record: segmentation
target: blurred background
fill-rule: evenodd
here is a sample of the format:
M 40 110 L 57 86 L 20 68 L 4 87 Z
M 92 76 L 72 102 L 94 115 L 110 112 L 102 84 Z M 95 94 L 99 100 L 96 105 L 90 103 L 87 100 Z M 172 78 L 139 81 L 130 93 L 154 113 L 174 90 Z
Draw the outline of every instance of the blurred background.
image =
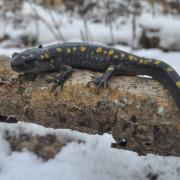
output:
M 57 42 L 82 41 L 86 41 L 111 45 L 124 45 L 130 47 L 131 49 L 150 48 L 157 48 L 166 51 L 180 51 L 180 0 L 100 0 L 25 0 L 0 0 L 0 48 L 24 48 L 41 44 L 51 44 Z

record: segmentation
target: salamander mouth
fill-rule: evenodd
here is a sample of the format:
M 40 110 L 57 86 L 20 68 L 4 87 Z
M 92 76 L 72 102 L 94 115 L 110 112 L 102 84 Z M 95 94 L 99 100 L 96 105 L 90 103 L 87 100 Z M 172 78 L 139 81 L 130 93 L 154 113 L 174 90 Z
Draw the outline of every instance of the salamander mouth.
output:
M 36 66 L 34 65 L 36 64 L 35 59 L 33 54 L 33 56 L 30 54 L 31 55 L 27 54 L 15 53 L 17 52 L 13 53 L 11 62 L 10 62 L 12 70 L 13 70 L 17 72 L 30 72 L 34 71 Z
M 26 64 L 21 62 L 20 64 L 18 61 L 17 61 L 13 59 L 12 58 L 11 65 L 12 70 L 16 71 L 17 72 L 28 72 L 31 68 L 32 70 L 32 66 Z
M 49 62 L 44 62 L 34 61 L 36 60 L 32 61 L 28 61 L 29 62 L 31 63 L 27 63 L 27 61 L 23 61 L 22 61 L 19 59 L 12 58 L 11 65 L 12 70 L 19 73 L 41 73 L 47 71 L 51 70 L 50 69 L 50 67 Z
M 13 63 L 11 63 L 11 67 L 14 71 L 19 72 L 25 72 L 26 70 L 25 66 L 21 65 L 15 66 L 17 65 L 13 65 Z

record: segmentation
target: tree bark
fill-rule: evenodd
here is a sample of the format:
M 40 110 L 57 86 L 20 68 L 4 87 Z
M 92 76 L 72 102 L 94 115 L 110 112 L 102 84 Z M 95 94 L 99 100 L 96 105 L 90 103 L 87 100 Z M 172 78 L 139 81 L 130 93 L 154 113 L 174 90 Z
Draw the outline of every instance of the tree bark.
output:
M 158 82 L 149 78 L 117 76 L 112 78 L 107 87 L 97 90 L 94 85 L 87 87 L 87 82 L 94 78 L 102 74 L 84 70 L 76 70 L 73 75 L 64 85 L 63 89 L 59 87 L 53 90 L 54 78 L 59 76 L 60 73 L 45 73 L 32 78 L 30 75 L 19 75 L 10 69 L 9 62 L 6 58 L 1 58 L 0 65 L 0 116 L 13 116 L 20 121 L 36 123 L 46 127 L 59 128 L 68 128 L 93 134 L 113 133 L 112 134 L 117 144 L 112 144 L 113 147 L 127 149 L 135 151 L 140 154 L 153 153 L 157 153 L 161 155 L 171 155 L 180 156 L 180 113 L 170 93 Z

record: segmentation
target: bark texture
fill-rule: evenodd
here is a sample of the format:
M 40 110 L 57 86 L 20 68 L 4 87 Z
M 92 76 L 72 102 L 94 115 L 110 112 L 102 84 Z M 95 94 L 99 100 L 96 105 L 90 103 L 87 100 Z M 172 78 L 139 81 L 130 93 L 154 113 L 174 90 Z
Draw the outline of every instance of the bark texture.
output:
M 63 90 L 59 87 L 52 91 L 54 78 L 59 76 L 60 73 L 46 73 L 35 77 L 28 75 L 19 75 L 11 71 L 8 60 L 1 57 L 0 66 L 0 116 L 7 116 L 13 115 L 19 121 L 31 122 L 42 125 L 46 127 L 61 128 L 68 128 L 93 134 L 113 133 L 112 134 L 117 144 L 112 144 L 113 147 L 119 148 L 123 148 L 135 151 L 140 154 L 155 153 L 162 155 L 171 155 L 180 156 L 180 112 L 170 94 L 161 84 L 154 80 L 140 77 L 113 77 L 109 83 L 107 88 L 97 90 L 95 86 L 87 87 L 86 84 L 94 77 L 100 76 L 101 74 L 83 70 L 76 70 L 73 75 L 65 84 Z

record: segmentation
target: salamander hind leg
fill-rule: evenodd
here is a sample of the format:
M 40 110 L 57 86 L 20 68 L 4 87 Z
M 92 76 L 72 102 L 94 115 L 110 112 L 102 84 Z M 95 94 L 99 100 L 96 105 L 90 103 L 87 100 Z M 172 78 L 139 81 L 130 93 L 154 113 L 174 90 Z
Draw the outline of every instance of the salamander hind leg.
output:
M 107 87 L 107 83 L 109 79 L 110 79 L 113 74 L 114 70 L 115 72 L 115 67 L 113 66 L 109 66 L 105 72 L 103 76 L 99 77 L 96 78 L 91 81 L 90 80 L 87 84 L 88 87 L 90 84 L 96 84 L 97 86 L 97 88 L 104 87 L 106 88 Z

